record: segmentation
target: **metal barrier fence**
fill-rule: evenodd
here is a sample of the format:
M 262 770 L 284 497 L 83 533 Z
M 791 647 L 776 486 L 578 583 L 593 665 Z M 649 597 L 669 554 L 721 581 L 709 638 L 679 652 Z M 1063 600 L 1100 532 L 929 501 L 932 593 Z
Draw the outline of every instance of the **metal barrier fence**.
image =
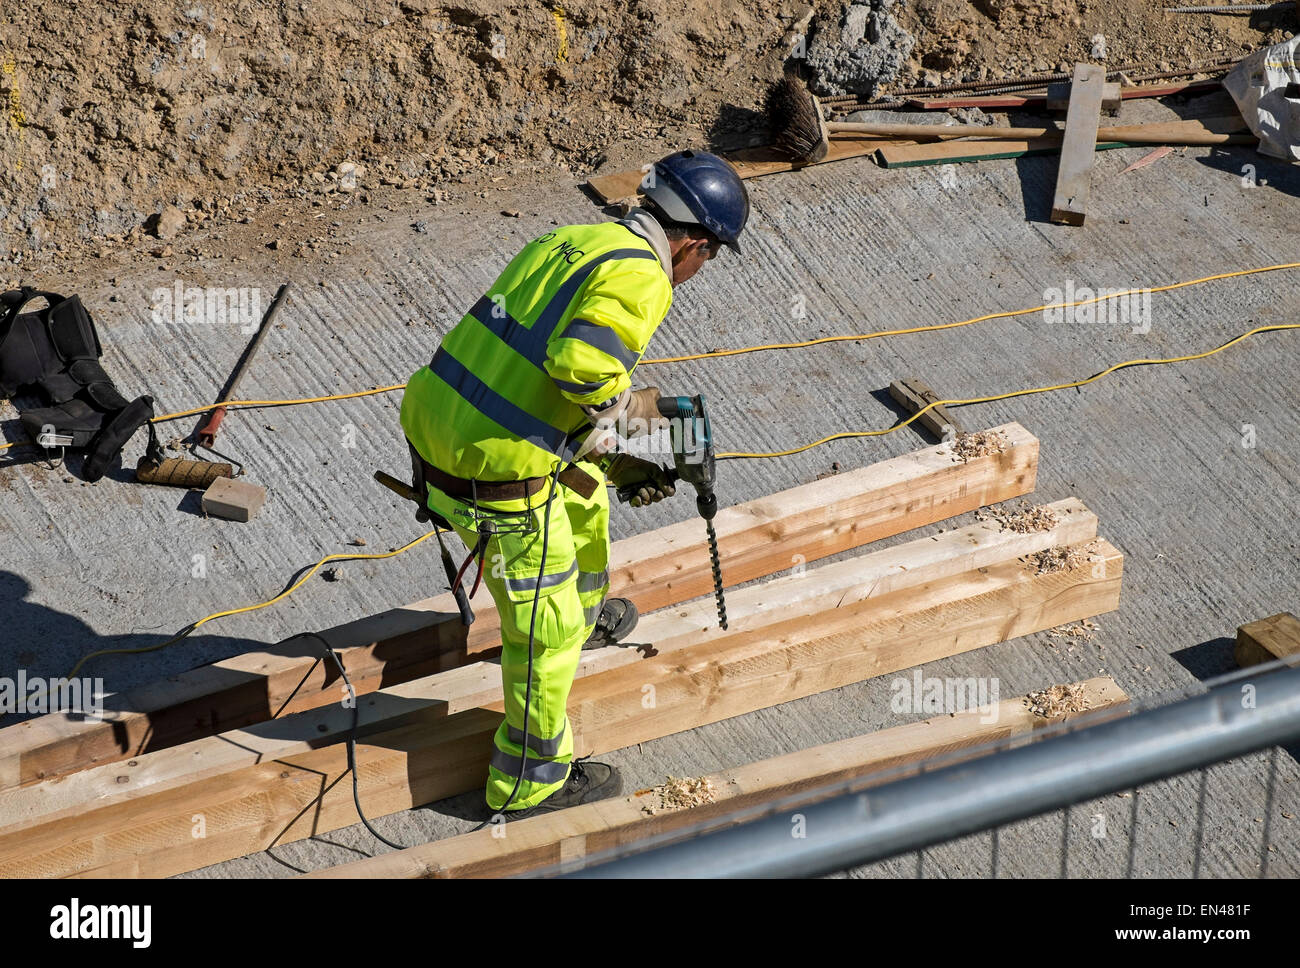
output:
M 637 852 L 587 856 L 580 870 L 553 871 L 570 877 L 790 877 L 823 875 L 884 861 L 870 872 L 888 876 L 925 875 L 927 857 L 956 853 L 933 866 L 975 876 L 1147 876 L 1145 865 L 1174 851 L 1180 858 L 1178 877 L 1217 874 L 1267 877 L 1278 860 L 1274 841 L 1280 832 L 1289 840 L 1281 875 L 1297 876 L 1295 843 L 1300 837 L 1300 821 L 1275 803 L 1285 783 L 1288 802 L 1300 796 L 1292 754 L 1277 747 L 1300 740 L 1300 665 L 1279 662 L 1244 670 L 1208 683 L 1205 693 L 1119 715 L 1081 718 L 1028 737 L 849 781 L 719 819 L 644 845 Z M 1224 830 L 1214 816 L 1215 791 L 1241 786 L 1245 775 L 1264 778 L 1265 807 L 1251 819 L 1260 826 L 1258 835 Z M 1019 832 L 1038 850 L 1059 841 L 1056 870 L 1005 870 L 1003 841 Z M 1071 836 L 1081 820 L 1077 805 L 1103 797 L 1127 798 L 1126 814 L 1103 807 L 1083 816 L 1089 834 Z M 1196 799 L 1194 826 L 1179 829 L 1186 816 L 1168 805 L 1191 795 Z M 1091 857 L 1071 864 L 1072 848 Z M 1156 822 L 1145 829 L 1139 818 L 1152 813 Z M 1258 840 L 1258 857 L 1242 845 Z M 981 853 L 980 840 L 988 863 L 971 860 Z M 1123 858 L 1116 848 L 1126 839 Z

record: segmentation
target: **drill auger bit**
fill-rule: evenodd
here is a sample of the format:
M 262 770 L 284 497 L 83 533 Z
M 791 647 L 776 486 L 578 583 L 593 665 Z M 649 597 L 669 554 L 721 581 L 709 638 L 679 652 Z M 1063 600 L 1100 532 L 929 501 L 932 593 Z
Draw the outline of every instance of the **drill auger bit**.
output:
M 728 628 L 725 598 L 720 561 L 720 555 L 715 530 L 711 520 L 706 521 L 708 543 L 710 552 L 716 603 L 720 626 L 724 631 Z

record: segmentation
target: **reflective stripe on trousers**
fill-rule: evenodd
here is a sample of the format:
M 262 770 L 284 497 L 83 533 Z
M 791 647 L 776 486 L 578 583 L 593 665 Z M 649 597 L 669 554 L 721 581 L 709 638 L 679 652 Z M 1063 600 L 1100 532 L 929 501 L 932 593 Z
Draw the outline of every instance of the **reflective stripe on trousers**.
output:
M 509 809 L 533 807 L 562 787 L 573 755 L 572 730 L 567 728 L 567 704 L 581 650 L 591 631 L 590 608 L 597 614 L 608 586 L 608 490 L 602 486 L 588 500 L 562 486 L 551 503 L 546 561 L 541 560 L 545 502 L 532 509 L 538 528 L 526 534 L 504 532 L 493 537 L 487 546 L 484 578 L 501 618 L 502 651 L 501 664 L 505 717 L 494 737 L 485 794 L 489 808 L 500 811 L 519 783 Z M 431 487 L 429 506 L 452 522 L 465 545 L 470 546 L 477 535 L 460 523 L 468 520 L 464 504 Z M 528 752 L 522 778 L 518 777 L 523 752 L 524 702 L 528 693 Z M 532 684 L 528 678 L 528 641 L 535 597 L 537 606 L 534 630 Z M 599 477 L 599 468 L 583 463 L 585 471 Z M 503 569 L 490 566 L 499 560 Z
M 564 733 L 567 729 L 567 723 L 560 735 L 552 739 L 542 739 L 531 733 L 527 737 L 528 741 L 527 748 L 540 756 L 556 756 L 560 749 Z M 511 742 L 523 745 L 525 736 L 524 731 L 508 726 L 507 735 Z

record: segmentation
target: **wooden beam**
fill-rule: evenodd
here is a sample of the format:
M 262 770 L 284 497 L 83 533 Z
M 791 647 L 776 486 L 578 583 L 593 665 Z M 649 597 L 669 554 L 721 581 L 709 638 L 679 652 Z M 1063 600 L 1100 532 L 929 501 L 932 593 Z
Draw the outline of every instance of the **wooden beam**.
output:
M 959 163 L 1057 153 L 1062 149 L 1061 137 L 1054 135 L 1035 139 L 964 138 L 929 144 L 884 143 L 876 152 L 877 162 L 887 168 Z M 1241 117 L 1224 116 L 1149 124 L 1108 126 L 1099 129 L 1096 151 L 1150 144 L 1192 145 L 1247 144 L 1256 142 Z
M 1300 619 L 1290 613 L 1285 612 L 1238 627 L 1234 657 L 1239 667 L 1245 667 L 1300 656 Z
M 1128 698 L 1111 677 L 1101 676 L 1081 683 L 1080 696 L 1088 711 L 1047 717 L 1033 714 L 1022 696 L 988 706 L 944 715 L 740 766 L 705 777 L 714 791 L 712 802 L 687 809 L 655 810 L 658 797 L 650 790 L 512 822 L 504 838 L 492 827 L 312 872 L 306 878 L 421 878 L 506 877 L 557 867 L 567 871 L 583 867 L 586 858 L 733 815 L 740 810 L 751 812 L 780 801 L 783 810 L 818 799 L 817 791 L 858 778 L 878 782 L 876 775 L 900 766 L 1026 734 L 1043 726 L 1122 707 Z M 799 794 L 810 794 L 806 800 L 793 800 Z
M 648 614 L 638 626 L 636 643 L 585 651 L 580 659 L 576 677 L 588 676 L 664 654 L 722 640 L 800 616 L 815 617 L 817 613 L 1032 554 L 1043 549 L 1085 543 L 1096 535 L 1097 517 L 1074 497 L 1044 507 L 1058 522 L 1048 530 L 1026 533 L 1003 530 L 996 521 L 981 522 L 739 589 L 734 593 L 728 630 L 717 627 L 711 597 Z M 166 784 L 181 784 L 219 769 L 232 769 L 302 752 L 344 740 L 352 728 L 352 710 L 336 704 L 152 753 L 121 767 L 84 771 L 30 791 L 0 792 L 0 826 L 7 817 L 31 818 L 59 810 L 73 810 L 117 793 L 125 777 L 133 792 Z M 360 700 L 358 722 L 362 735 L 414 720 L 440 718 L 497 702 L 501 694 L 499 665 L 481 662 L 367 695 Z
M 577 756 L 620 748 L 1108 611 L 1118 606 L 1123 556 L 1102 539 L 1096 539 L 1092 561 L 1076 568 L 1042 575 L 1026 561 L 1011 561 L 847 605 L 818 616 L 788 618 L 720 640 L 670 652 L 577 680 L 570 698 L 570 722 Z M 9 821 L 0 834 L 0 876 L 167 876 L 356 823 L 343 744 L 333 745 L 233 769 L 198 770 L 183 783 L 133 787 L 134 777 L 151 768 L 153 756 L 141 758 L 135 767 L 113 769 L 125 782 L 97 769 L 106 794 L 86 805 L 49 813 L 40 810 L 39 798 L 59 785 L 47 784 L 8 793 L 0 818 Z M 415 713 L 395 727 L 368 734 L 358 745 L 356 762 L 367 815 L 379 816 L 478 788 L 483 783 L 491 737 L 500 720 L 500 702 L 439 719 Z M 32 816 L 14 812 L 12 797 L 24 797 Z M 193 817 L 202 815 L 206 836 L 195 837 Z
M 956 463 L 945 443 L 718 511 L 715 523 L 727 582 L 738 584 L 790 569 L 799 560 L 810 562 L 1032 491 L 1036 476 L 1039 442 L 1017 423 L 995 427 L 1007 441 L 1003 453 Z M 78 721 L 55 713 L 0 730 L 0 790 L 39 782 L 305 710 L 339 702 L 343 687 L 333 663 L 323 659 L 318 640 L 301 636 L 106 698 L 104 721 Z M 478 619 L 466 635 L 450 595 L 443 595 L 362 619 L 319 633 L 340 655 L 360 695 L 492 656 L 499 649 L 498 616 L 485 592 L 476 599 Z M 630 597 L 644 613 L 711 593 L 712 574 L 701 522 L 691 520 L 613 543 L 611 558 L 611 594 Z
M 1091 172 L 1096 148 L 1105 81 L 1105 70 L 1097 65 L 1076 64 L 1073 74 L 1051 217 L 1053 222 L 1075 225 L 1084 225 L 1089 195 Z

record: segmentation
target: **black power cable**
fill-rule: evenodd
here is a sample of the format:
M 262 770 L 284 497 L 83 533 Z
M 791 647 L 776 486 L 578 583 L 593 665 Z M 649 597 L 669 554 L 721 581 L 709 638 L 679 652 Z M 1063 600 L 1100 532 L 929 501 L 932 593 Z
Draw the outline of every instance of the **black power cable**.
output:
M 533 673 L 535 626 L 540 596 L 540 590 L 545 572 L 548 549 L 551 506 L 557 490 L 560 467 L 558 464 L 551 476 L 549 492 L 543 511 L 544 518 L 541 561 L 534 591 L 528 639 L 528 657 L 527 676 L 525 693 L 523 743 L 521 748 L 520 767 L 513 789 L 498 813 L 503 815 L 518 793 L 523 777 L 527 762 L 531 705 L 531 689 Z
M 382 843 L 396 850 L 406 849 L 403 846 L 387 839 L 372 826 L 364 813 L 360 803 L 356 765 L 355 748 L 359 725 L 359 709 L 358 698 L 344 667 L 336 652 L 322 636 L 314 632 L 299 633 L 304 637 L 315 638 L 323 644 L 325 653 L 333 660 L 341 675 L 352 703 L 352 722 L 346 744 L 348 769 L 352 776 L 352 788 L 355 809 L 361 822 L 372 835 Z
M 550 479 L 550 489 L 543 510 L 544 514 L 541 561 L 534 591 L 528 639 L 528 662 L 524 709 L 524 732 L 519 771 L 512 791 L 498 813 L 504 813 L 518 793 L 526 767 L 530 735 L 531 691 L 534 661 L 535 626 L 540 597 L 540 590 L 544 576 L 549 543 L 549 529 L 551 508 L 558 485 L 558 464 Z M 304 632 L 299 635 L 317 639 L 338 669 L 352 702 L 352 723 L 346 743 L 348 769 L 351 774 L 354 805 L 360 821 L 377 840 L 394 850 L 404 850 L 403 846 L 386 838 L 373 827 L 365 815 L 360 802 L 358 774 L 356 768 L 355 746 L 359 727 L 359 707 L 355 690 L 338 655 L 322 636 L 314 632 Z M 474 829 L 482 829 L 489 820 Z M 484 551 L 487 543 L 479 542 Z

